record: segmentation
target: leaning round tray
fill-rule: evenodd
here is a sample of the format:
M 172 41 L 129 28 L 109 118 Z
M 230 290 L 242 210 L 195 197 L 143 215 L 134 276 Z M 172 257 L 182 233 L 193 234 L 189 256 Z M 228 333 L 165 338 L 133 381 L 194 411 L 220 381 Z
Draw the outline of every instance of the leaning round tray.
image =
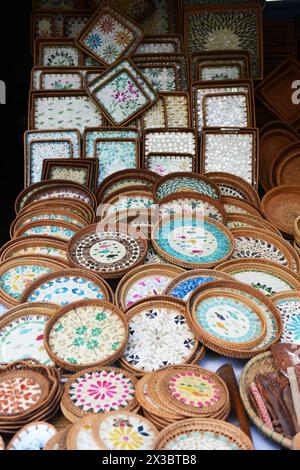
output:
M 280 231 L 268 221 L 259 217 L 242 214 L 232 214 L 228 215 L 226 224 L 229 229 L 232 230 L 239 228 L 250 228 L 254 229 L 256 228 L 268 231 L 278 236 L 283 237 Z
M 78 226 L 67 222 L 48 220 L 43 221 L 34 222 L 19 228 L 14 234 L 14 238 L 24 238 L 37 236 L 38 237 L 45 236 L 49 237 L 49 236 L 65 242 L 68 242 L 75 234 L 81 230 Z
M 88 204 L 82 201 L 63 198 L 60 199 L 45 200 L 31 203 L 23 208 L 18 214 L 18 216 L 24 215 L 32 212 L 38 210 L 47 210 L 52 209 L 65 210 L 71 213 L 73 213 L 82 218 L 83 218 L 90 224 L 94 223 L 96 217 L 95 210 Z
M 296 144 L 291 150 L 286 151 L 285 155 L 281 155 L 281 159 L 280 160 L 275 167 L 274 171 L 275 175 L 275 181 L 277 186 L 284 185 L 295 185 L 299 183 L 300 177 L 300 143 L 296 148 Z
M 268 220 L 274 225 L 288 238 L 292 238 L 294 234 L 294 223 L 300 213 L 300 185 L 285 185 L 283 186 L 279 186 L 269 191 L 263 198 L 261 204 L 264 211 L 266 212 Z
M 288 292 L 282 292 L 272 296 L 271 299 L 278 310 L 280 312 L 283 324 L 283 332 L 281 342 L 287 344 L 299 344 L 299 320 L 300 298 L 300 290 L 296 291 Z
M 241 178 L 237 176 L 228 173 L 218 172 L 208 173 L 205 176 L 212 180 L 219 186 L 221 193 L 222 197 L 233 197 L 250 202 L 259 208 L 260 203 L 260 199 L 258 194 L 254 187 Z
M 47 200 L 68 199 L 72 201 L 80 201 L 91 206 L 91 208 L 95 210 L 97 206 L 97 202 L 94 195 L 87 187 L 71 183 L 64 183 L 58 184 L 54 184 L 48 185 L 32 194 L 26 201 L 26 206 L 38 202 Z
M 133 210 L 150 209 L 154 209 L 155 204 L 153 194 L 151 190 L 144 189 L 140 190 L 123 190 L 113 194 L 112 196 L 108 198 L 104 204 L 100 205 L 97 212 L 97 216 L 101 218 L 117 214 L 122 211 L 126 210 L 128 211 Z
M 228 216 L 233 214 L 246 215 L 251 217 L 253 216 L 264 219 L 265 215 L 260 208 L 251 203 L 250 202 L 231 197 L 222 197 L 221 202 L 224 206 L 226 212 Z
M 171 425 L 160 433 L 156 446 L 156 450 L 161 451 L 220 450 L 243 450 L 245 451 L 254 450 L 252 442 L 238 427 L 223 421 L 211 419 L 196 419 L 198 418 L 181 421 Z
M 67 249 L 67 243 L 62 240 L 59 240 L 52 237 L 43 236 L 39 237 L 32 236 L 34 237 L 22 237 L 12 240 L 4 245 L 0 250 L 0 258 L 1 262 L 13 258 L 23 256 L 45 256 L 60 260 L 68 264 Z
M 271 373 L 276 371 L 276 367 L 271 353 L 267 352 L 257 356 L 248 362 L 242 373 L 240 381 L 240 394 L 247 413 L 253 423 L 262 433 L 275 442 L 288 449 L 292 449 L 292 441 L 286 438 L 282 435 L 272 430 L 266 426 L 253 408 L 249 395 L 249 388 L 257 375 L 262 374 L 262 375 Z

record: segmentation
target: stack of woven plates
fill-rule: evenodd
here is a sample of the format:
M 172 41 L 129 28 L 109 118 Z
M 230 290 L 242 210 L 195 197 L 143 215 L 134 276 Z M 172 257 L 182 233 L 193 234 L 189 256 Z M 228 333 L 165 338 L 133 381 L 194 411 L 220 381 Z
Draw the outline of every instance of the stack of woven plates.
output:
M 21 428 L 36 421 L 48 420 L 55 416 L 59 409 L 62 392 L 60 372 L 53 368 L 45 367 L 40 364 L 29 361 L 24 361 L 8 365 L 0 368 L 0 431 L 4 434 L 14 434 Z
M 177 366 L 164 369 L 158 372 L 146 375 L 137 385 L 137 399 L 143 410 L 144 415 L 155 424 L 158 429 L 163 429 L 171 423 L 183 420 L 189 418 L 213 418 L 223 420 L 227 419 L 230 409 L 230 402 L 228 390 L 222 379 L 215 374 L 209 371 L 196 366 Z

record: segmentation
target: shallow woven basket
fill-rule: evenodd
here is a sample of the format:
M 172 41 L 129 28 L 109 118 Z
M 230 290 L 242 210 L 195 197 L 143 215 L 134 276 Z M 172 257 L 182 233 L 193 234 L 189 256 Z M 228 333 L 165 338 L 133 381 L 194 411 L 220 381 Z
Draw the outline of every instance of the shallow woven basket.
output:
M 265 375 L 277 370 L 271 353 L 268 352 L 255 357 L 248 363 L 243 371 L 240 381 L 240 392 L 243 403 L 248 414 L 251 420 L 260 431 L 275 442 L 288 449 L 292 449 L 292 440 L 286 438 L 282 435 L 272 430 L 266 426 L 257 414 L 252 405 L 249 399 L 249 387 L 259 373 Z

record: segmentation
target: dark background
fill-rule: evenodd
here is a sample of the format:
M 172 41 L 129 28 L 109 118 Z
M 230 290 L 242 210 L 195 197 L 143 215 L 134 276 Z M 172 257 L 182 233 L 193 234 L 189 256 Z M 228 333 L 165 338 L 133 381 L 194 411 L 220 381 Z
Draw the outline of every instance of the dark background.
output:
M 27 127 L 27 112 L 30 81 L 30 72 L 33 65 L 30 44 L 30 28 L 31 0 L 9 0 L 1 2 L 0 19 L 0 80 L 5 80 L 7 87 L 7 104 L 0 106 L 0 246 L 9 240 L 9 228 L 15 216 L 14 209 L 14 201 L 23 188 L 23 176 L 24 172 L 23 161 L 23 135 Z M 283 19 L 300 17 L 300 0 L 292 0 L 284 2 L 267 2 L 264 14 L 265 19 Z M 300 22 L 296 25 L 300 28 Z

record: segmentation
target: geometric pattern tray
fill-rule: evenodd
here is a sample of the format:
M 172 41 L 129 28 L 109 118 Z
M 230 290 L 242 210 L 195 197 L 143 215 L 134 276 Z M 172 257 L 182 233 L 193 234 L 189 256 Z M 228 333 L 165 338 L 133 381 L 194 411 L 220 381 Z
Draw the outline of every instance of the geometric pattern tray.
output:
M 177 173 L 173 175 L 166 176 L 160 179 L 156 184 L 154 190 L 155 197 L 157 202 L 159 202 L 163 199 L 171 195 L 175 194 L 179 192 L 195 192 L 213 199 L 219 201 L 221 197 L 219 188 L 216 184 L 205 177 L 195 173 L 192 173 L 188 175 L 184 173 Z
M 243 179 L 237 176 L 228 173 L 222 172 L 215 172 L 213 173 L 208 173 L 206 176 L 216 183 L 219 187 L 221 192 L 222 197 L 234 197 L 251 203 L 259 207 L 260 205 L 260 199 L 258 194 L 256 190 L 249 184 Z
M 279 294 L 272 296 L 271 299 L 276 307 L 279 311 L 282 319 L 283 325 L 283 333 L 281 339 L 281 343 L 295 344 L 300 345 L 300 318 L 299 314 L 300 308 L 300 290 L 292 292 L 283 292 Z

